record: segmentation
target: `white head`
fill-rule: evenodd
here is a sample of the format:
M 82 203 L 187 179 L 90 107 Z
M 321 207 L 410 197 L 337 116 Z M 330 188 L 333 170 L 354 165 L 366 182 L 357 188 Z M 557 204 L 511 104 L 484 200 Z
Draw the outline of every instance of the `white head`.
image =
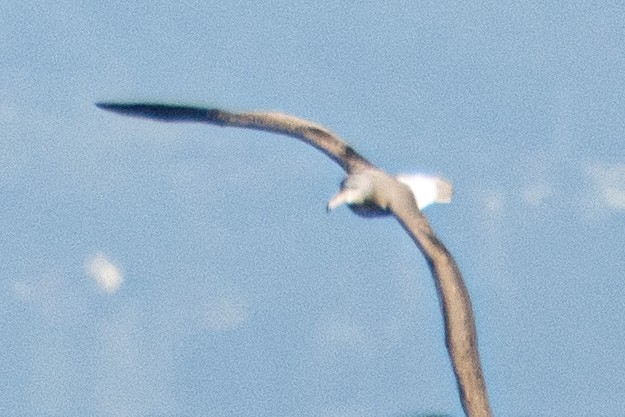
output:
M 357 214 L 364 217 L 370 217 L 390 214 L 385 208 L 381 207 L 377 204 L 378 199 L 375 194 L 375 178 L 371 175 L 363 173 L 348 176 L 341 184 L 341 189 L 334 197 L 330 199 L 327 205 L 327 211 L 331 211 L 341 205 L 347 204 L 352 211 Z

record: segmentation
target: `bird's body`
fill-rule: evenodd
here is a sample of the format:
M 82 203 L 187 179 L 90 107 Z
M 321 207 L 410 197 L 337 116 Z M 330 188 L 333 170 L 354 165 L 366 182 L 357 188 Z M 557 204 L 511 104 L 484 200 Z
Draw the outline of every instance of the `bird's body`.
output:
M 411 237 L 425 256 L 435 279 L 445 320 L 446 342 L 458 383 L 463 407 L 469 417 L 487 417 L 492 415 L 480 366 L 474 318 L 468 293 L 454 259 L 435 235 L 420 210 L 433 202 L 449 202 L 451 198 L 451 184 L 441 178 L 418 175 L 401 175 L 393 177 L 372 164 L 336 135 L 324 127 L 296 117 L 279 113 L 254 112 L 236 113 L 221 110 L 172 105 L 137 103 L 97 103 L 98 107 L 126 115 L 142 117 L 171 122 L 198 122 L 224 126 L 241 127 L 267 131 L 294 137 L 317 148 L 341 166 L 347 174 L 339 192 L 327 204 L 328 211 L 346 203 L 356 214 L 366 217 L 392 214 Z
M 385 182 L 392 181 L 392 178 L 380 170 L 375 169 L 365 170 L 365 171 L 349 175 L 342 181 L 340 191 L 327 203 L 327 210 L 330 211 L 345 203 L 356 214 L 362 217 L 376 217 L 390 215 L 390 196 L 387 194 L 386 189 L 383 185 Z
M 347 204 L 354 213 L 363 217 L 378 217 L 392 214 L 389 205 L 392 196 L 387 193 L 393 188 L 388 188 L 383 185 L 390 180 L 389 176 L 380 170 L 371 169 L 348 176 L 342 183 L 340 192 L 327 203 L 328 212 L 342 204 Z M 439 177 L 433 177 L 422 175 L 413 175 L 401 174 L 393 178 L 399 182 L 405 185 L 410 189 L 418 208 L 422 209 L 433 203 L 450 203 L 452 194 L 452 187 L 449 182 Z

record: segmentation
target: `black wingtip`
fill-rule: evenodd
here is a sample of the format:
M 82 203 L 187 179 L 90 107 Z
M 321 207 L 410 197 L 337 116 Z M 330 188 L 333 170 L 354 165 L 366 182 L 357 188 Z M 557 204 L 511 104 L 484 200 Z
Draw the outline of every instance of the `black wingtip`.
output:
M 96 107 L 107 110 L 115 107 L 115 105 L 114 103 L 104 102 L 96 102 L 95 105 Z
M 207 113 L 207 109 L 197 107 L 159 104 L 145 103 L 125 103 L 103 102 L 94 103 L 98 108 L 130 116 L 141 117 L 164 121 L 200 121 L 206 118 Z

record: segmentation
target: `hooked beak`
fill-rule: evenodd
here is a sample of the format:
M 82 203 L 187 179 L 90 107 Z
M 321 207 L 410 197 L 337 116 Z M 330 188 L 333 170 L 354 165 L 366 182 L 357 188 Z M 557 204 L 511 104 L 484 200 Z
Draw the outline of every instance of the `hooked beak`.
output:
M 329 200 L 326 207 L 326 210 L 328 213 L 338 207 L 342 205 L 347 203 L 349 198 L 349 194 L 348 190 L 344 189 L 340 191 L 337 194 Z

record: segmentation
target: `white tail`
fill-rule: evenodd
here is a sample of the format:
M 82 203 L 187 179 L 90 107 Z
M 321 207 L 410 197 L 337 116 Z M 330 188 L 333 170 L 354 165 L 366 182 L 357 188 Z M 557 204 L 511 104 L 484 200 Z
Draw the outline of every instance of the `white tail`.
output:
M 453 190 L 452 184 L 448 181 L 442 178 L 433 176 L 400 174 L 396 176 L 396 179 L 409 187 L 415 197 L 419 209 L 422 209 L 434 203 L 448 203 L 451 201 Z

